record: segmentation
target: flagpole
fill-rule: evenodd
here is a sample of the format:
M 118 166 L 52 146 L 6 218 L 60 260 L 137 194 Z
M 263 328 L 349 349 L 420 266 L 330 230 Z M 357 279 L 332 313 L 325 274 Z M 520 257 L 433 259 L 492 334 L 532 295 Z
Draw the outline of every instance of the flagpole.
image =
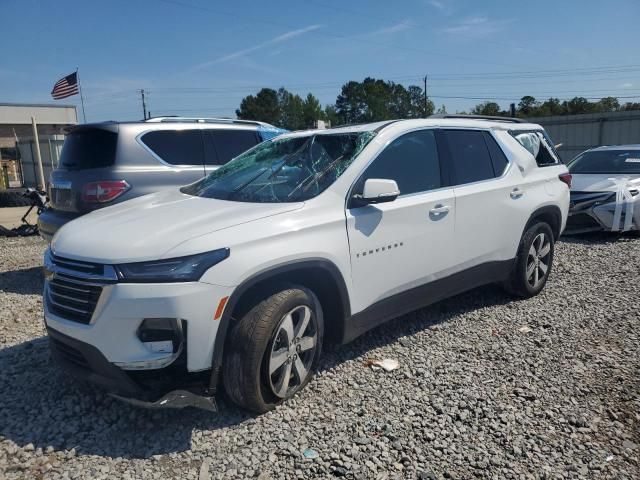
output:
M 81 99 L 82 110 L 83 116 L 83 122 L 86 123 L 86 116 L 85 111 L 84 102 L 81 84 L 78 71 L 78 66 L 76 69 L 76 75 L 78 83 L 79 91 Z

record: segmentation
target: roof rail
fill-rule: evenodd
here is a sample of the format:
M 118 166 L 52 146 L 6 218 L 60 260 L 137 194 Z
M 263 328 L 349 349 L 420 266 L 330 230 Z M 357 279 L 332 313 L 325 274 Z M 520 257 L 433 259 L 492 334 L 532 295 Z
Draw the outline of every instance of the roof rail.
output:
M 266 126 L 271 126 L 271 125 L 263 122 L 248 120 L 243 120 L 228 118 L 215 118 L 193 117 L 169 116 L 161 116 L 159 117 L 153 117 L 144 121 L 148 123 L 169 123 L 173 122 L 196 123 L 216 123 L 239 124 Z
M 518 118 L 513 117 L 493 116 L 480 115 L 464 114 L 433 114 L 427 118 L 436 119 L 463 119 L 480 120 L 484 120 L 499 121 L 509 123 L 527 123 L 523 120 Z

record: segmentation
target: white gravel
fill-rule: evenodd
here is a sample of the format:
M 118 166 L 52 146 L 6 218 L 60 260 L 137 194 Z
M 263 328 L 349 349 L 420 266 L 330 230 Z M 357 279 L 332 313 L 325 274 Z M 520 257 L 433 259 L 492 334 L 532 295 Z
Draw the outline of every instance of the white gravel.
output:
M 196 410 L 154 412 L 127 406 L 68 378 L 51 362 L 42 322 L 40 263 L 45 244 L 37 238 L 0 240 L 0 478 L 130 478 L 261 478 L 457 478 L 599 478 L 640 479 L 640 240 L 603 235 L 566 240 L 558 244 L 554 272 L 543 294 L 531 300 L 513 301 L 494 286 L 476 290 L 390 322 L 347 346 L 335 348 L 325 354 L 321 372 L 296 399 L 261 417 L 252 417 L 223 402 L 218 416 Z M 391 372 L 375 371 L 364 364 L 371 359 L 397 358 L 401 367 Z M 310 447 L 319 457 L 307 460 L 302 453 Z

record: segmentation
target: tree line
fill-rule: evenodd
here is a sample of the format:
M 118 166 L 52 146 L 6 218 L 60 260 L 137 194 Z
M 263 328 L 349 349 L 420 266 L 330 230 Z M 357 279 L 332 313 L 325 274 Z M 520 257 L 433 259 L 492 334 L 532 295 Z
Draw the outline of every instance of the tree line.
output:
M 243 98 L 236 112 L 237 118 L 263 121 L 282 128 L 293 130 L 313 128 L 318 120 L 328 121 L 333 126 L 380 121 L 401 118 L 423 118 L 435 113 L 447 113 L 444 104 L 436 111 L 434 103 L 425 97 L 423 88 L 416 85 L 404 86 L 395 82 L 367 77 L 362 82 L 350 81 L 343 85 L 335 103 L 322 107 L 317 97 L 310 93 L 304 98 L 283 88 L 278 90 L 263 88 L 255 95 L 249 95 Z M 530 117 L 632 110 L 640 110 L 640 103 L 626 103 L 621 105 L 616 97 L 608 97 L 592 102 L 582 96 L 563 101 L 553 97 L 541 102 L 530 96 L 524 96 L 514 108 L 517 117 Z M 483 115 L 510 116 L 512 111 L 503 109 L 497 102 L 486 101 L 475 106 L 469 113 Z

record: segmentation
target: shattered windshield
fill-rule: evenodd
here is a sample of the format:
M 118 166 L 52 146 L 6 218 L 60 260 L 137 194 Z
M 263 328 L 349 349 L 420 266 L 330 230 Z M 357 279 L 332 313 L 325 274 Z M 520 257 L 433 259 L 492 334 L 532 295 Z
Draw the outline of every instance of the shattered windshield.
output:
M 340 176 L 375 135 L 373 131 L 327 134 L 315 134 L 304 136 L 278 138 L 262 143 L 244 153 L 196 183 L 181 188 L 183 193 L 202 197 L 245 202 L 268 203 L 295 202 L 302 201 L 315 197 L 327 188 Z

